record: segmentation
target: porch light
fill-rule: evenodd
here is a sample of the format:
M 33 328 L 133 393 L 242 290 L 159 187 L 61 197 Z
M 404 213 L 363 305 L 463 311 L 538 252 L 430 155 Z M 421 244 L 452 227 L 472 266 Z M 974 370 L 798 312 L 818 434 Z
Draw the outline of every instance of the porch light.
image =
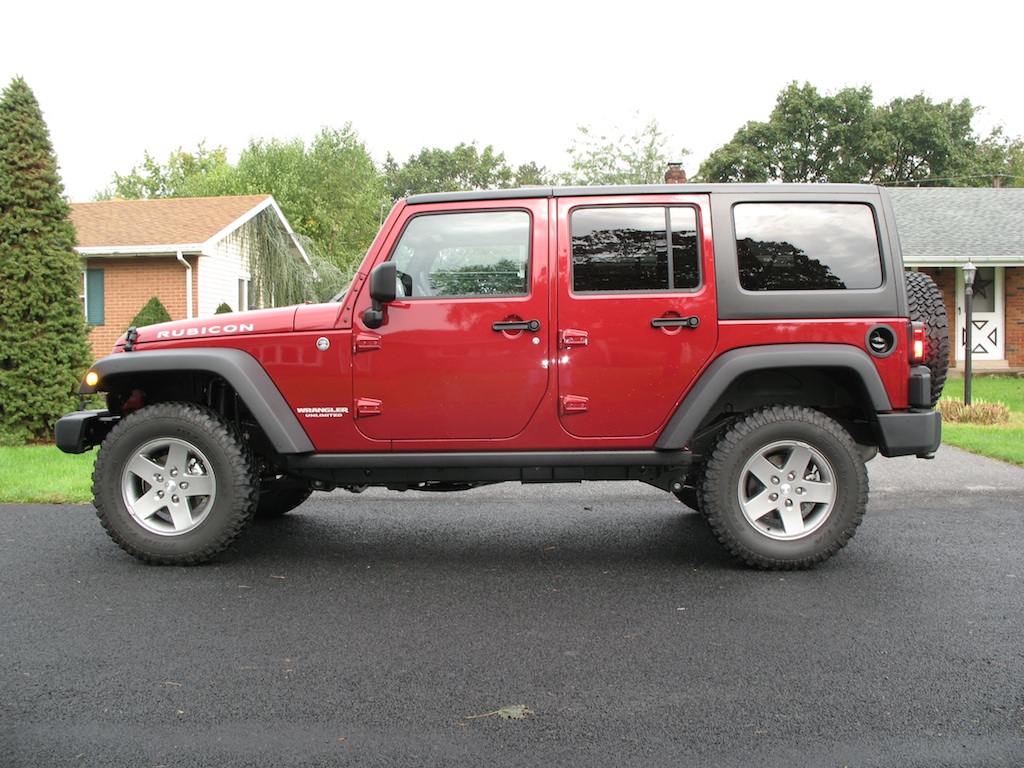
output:
M 977 272 L 977 268 L 970 260 L 963 266 L 963 270 L 965 287 L 969 288 L 973 288 L 973 286 Z
M 965 290 L 965 372 L 964 405 L 970 406 L 971 402 L 972 356 L 972 317 L 973 287 L 977 271 L 976 266 L 969 260 L 963 267 L 963 275 Z

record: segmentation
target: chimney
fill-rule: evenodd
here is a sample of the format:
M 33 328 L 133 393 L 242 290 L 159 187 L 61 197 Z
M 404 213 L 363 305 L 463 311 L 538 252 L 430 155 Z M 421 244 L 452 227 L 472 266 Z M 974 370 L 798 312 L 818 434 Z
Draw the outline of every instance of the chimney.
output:
M 670 162 L 664 178 L 666 184 L 685 184 L 687 181 L 686 171 L 682 168 L 682 162 Z

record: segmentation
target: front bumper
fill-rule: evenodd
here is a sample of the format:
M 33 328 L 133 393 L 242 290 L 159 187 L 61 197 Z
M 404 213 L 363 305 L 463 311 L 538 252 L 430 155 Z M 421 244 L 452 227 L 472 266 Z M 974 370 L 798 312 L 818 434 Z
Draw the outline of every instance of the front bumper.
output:
M 55 444 L 61 451 L 72 454 L 83 453 L 101 442 L 121 417 L 106 411 L 87 410 L 69 413 L 57 421 L 54 428 Z

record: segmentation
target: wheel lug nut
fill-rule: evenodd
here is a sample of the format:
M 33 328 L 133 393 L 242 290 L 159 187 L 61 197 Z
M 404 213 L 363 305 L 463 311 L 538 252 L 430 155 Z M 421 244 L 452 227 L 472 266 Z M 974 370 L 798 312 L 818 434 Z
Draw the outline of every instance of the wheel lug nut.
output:
M 154 480 L 158 483 L 162 483 L 163 481 L 163 476 L 158 473 L 154 475 Z
M 188 482 L 182 482 L 179 487 L 183 490 L 187 490 L 189 485 Z
M 177 494 L 173 494 L 171 498 L 172 503 L 177 504 L 179 503 L 179 498 Z
M 779 485 L 781 482 L 780 478 L 774 475 L 771 479 L 772 484 L 775 485 Z
M 156 493 L 157 498 L 161 499 L 165 496 L 164 491 L 160 490 Z
M 772 493 L 769 497 L 770 501 L 774 502 L 778 500 L 779 496 L 780 495 L 776 493 Z

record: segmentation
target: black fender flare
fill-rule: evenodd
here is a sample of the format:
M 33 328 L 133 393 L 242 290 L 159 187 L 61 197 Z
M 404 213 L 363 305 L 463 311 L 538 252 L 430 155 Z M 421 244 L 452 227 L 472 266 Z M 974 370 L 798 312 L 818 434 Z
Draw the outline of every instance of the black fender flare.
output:
M 186 371 L 210 373 L 221 377 L 235 390 L 266 434 L 277 452 L 281 454 L 313 453 L 315 447 L 293 411 L 263 366 L 249 353 L 233 348 L 198 348 L 190 349 L 150 350 L 112 354 L 97 361 L 91 368 L 100 377 L 95 385 L 81 384 L 78 394 L 90 394 L 107 389 L 103 382 L 115 377 L 137 374 L 169 374 Z
M 740 377 L 761 370 L 803 368 L 845 370 L 860 380 L 876 413 L 891 411 L 891 403 L 878 371 L 867 352 L 859 348 L 843 344 L 786 344 L 755 346 L 735 349 L 721 355 L 709 366 L 684 398 L 657 441 L 656 448 L 664 450 L 678 450 L 687 445 L 722 394 Z

